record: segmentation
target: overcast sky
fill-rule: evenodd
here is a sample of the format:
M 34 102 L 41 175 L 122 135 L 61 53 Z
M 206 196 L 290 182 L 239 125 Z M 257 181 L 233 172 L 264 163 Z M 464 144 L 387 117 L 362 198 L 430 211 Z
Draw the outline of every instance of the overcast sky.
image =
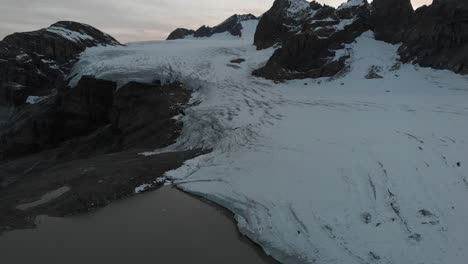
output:
M 214 26 L 233 14 L 238 13 L 252 13 L 259 16 L 270 8 L 274 0 L 134 0 L 130 1 L 126 0 L 0 0 L 0 39 L 14 32 L 30 31 L 46 27 L 57 21 L 64 20 L 71 20 L 89 24 L 113 36 L 123 43 L 134 41 L 165 39 L 172 30 L 178 27 L 183 27 L 195 29 L 202 25 Z M 347 0 L 317 0 L 320 2 L 335 6 Z M 412 0 L 415 7 L 432 2 L 432 0 Z

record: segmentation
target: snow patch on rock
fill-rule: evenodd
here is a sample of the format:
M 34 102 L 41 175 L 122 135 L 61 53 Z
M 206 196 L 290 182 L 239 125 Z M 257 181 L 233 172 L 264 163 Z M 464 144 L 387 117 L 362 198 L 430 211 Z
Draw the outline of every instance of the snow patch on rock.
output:
M 26 98 L 26 103 L 29 104 L 36 104 L 41 102 L 51 97 L 52 96 L 28 96 L 27 100 Z
M 73 31 L 60 27 L 52 26 L 48 28 L 47 27 L 47 31 L 58 35 L 71 41 L 76 42 L 80 42 L 84 40 L 94 40 L 94 38 L 86 34 L 84 34 L 80 32 Z
M 287 10 L 288 17 L 294 18 L 295 20 L 298 16 L 298 15 L 308 10 L 308 8 L 310 5 L 310 3 L 308 1 L 304 0 L 288 0 L 289 2 L 289 6 Z
M 354 7 L 358 6 L 362 6 L 366 4 L 366 0 L 348 0 L 348 2 L 341 4 L 338 8 L 338 10 Z

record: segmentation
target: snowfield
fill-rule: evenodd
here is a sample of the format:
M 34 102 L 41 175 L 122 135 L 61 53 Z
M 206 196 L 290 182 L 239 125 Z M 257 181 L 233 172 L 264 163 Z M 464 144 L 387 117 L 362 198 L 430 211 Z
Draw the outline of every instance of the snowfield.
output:
M 177 144 L 154 153 L 194 147 L 211 147 L 214 152 L 189 161 L 182 167 L 167 174 L 180 188 L 205 197 L 235 212 L 239 229 L 262 246 L 266 252 L 284 263 L 362 264 L 366 263 L 465 264 L 468 257 L 468 78 L 449 72 L 398 64 L 396 53 L 398 46 L 376 41 L 371 31 L 365 33 L 340 53 L 350 53 L 349 71 L 341 76 L 329 79 L 291 81 L 277 84 L 251 75 L 251 71 L 267 61 L 274 50 L 257 51 L 252 44 L 257 21 L 244 22 L 243 38 L 234 38 L 221 35 L 199 40 L 181 40 L 130 44 L 126 47 L 102 47 L 87 49 L 71 76 L 78 74 L 70 83 L 75 83 L 82 74 L 91 74 L 123 84 L 130 80 L 146 81 L 180 79 L 195 91 L 191 107 L 182 119 L 185 128 Z M 365 79 L 370 69 L 384 78 L 378 79 Z M 246 58 L 243 64 L 231 64 L 230 59 Z

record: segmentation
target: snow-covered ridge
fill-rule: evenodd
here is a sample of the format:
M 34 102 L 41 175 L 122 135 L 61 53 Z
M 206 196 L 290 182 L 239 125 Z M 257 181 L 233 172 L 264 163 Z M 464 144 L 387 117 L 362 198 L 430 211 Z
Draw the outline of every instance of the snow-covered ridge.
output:
M 210 27 L 205 25 L 196 30 L 194 30 L 183 28 L 178 28 L 170 33 L 166 40 L 187 39 L 195 39 L 216 37 L 222 34 L 227 36 L 236 37 L 242 37 L 242 32 L 243 22 L 250 22 L 258 21 L 257 17 L 251 14 L 239 15 L 235 14 L 214 27 Z
M 76 42 L 80 42 L 84 40 L 93 40 L 95 39 L 86 34 L 80 32 L 72 31 L 68 29 L 60 27 L 54 26 L 52 26 L 46 29 L 47 31 L 58 35 L 71 41 Z
M 224 25 L 222 24 L 233 23 L 240 23 L 244 21 L 252 20 L 256 20 L 258 19 L 254 16 L 250 14 L 247 14 L 241 15 L 236 14 L 228 18 L 227 19 L 216 26 L 214 27 L 218 27 Z

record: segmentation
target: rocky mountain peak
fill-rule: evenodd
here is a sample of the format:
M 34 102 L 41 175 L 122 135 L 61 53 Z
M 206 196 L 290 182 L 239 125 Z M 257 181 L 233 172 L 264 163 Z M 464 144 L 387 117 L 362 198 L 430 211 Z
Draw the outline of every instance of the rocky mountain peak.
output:
M 360 14 L 368 12 L 368 2 L 365 0 L 351 0 L 343 4 L 337 9 L 333 7 L 321 4 L 315 1 L 309 2 L 302 0 L 276 0 L 271 9 L 266 12 L 260 20 L 255 37 L 254 43 L 258 49 L 263 49 L 271 47 L 276 44 L 280 45 L 283 41 L 296 34 L 308 31 L 313 31 L 317 33 L 322 37 L 326 37 L 335 32 L 342 30 L 346 26 L 350 24 L 358 18 Z
M 80 42 L 87 46 L 106 45 L 120 45 L 119 42 L 109 35 L 89 25 L 81 23 L 70 21 L 60 21 L 45 29 L 49 32 L 54 33 L 71 41 Z
M 167 38 L 167 40 L 169 40 L 182 39 L 186 37 L 194 34 L 195 32 L 194 30 L 183 28 L 177 28 L 177 29 L 171 32 Z
M 268 48 L 280 42 L 293 32 L 297 32 L 301 24 L 308 12 L 313 12 L 323 6 L 315 2 L 311 3 L 304 0 L 276 0 L 273 5 L 261 18 L 258 25 L 254 40 L 254 43 L 258 49 L 263 49 Z
M 359 0 L 350 1 L 338 9 L 315 2 L 298 1 L 276 1 L 270 10 L 263 15 L 259 23 L 255 37 L 255 44 L 259 50 L 276 45 L 281 46 L 275 52 L 268 63 L 263 67 L 254 71 L 254 75 L 277 80 L 304 78 L 316 78 L 326 76 L 333 76 L 345 67 L 346 55 L 336 57 L 336 51 L 344 48 L 344 44 L 350 43 L 358 36 L 369 29 L 368 21 L 371 11 L 367 1 Z M 279 14 L 283 14 L 282 18 Z
M 88 48 L 101 45 L 105 46 L 110 45 L 120 45 L 120 43 L 112 37 L 91 26 L 77 22 L 67 21 L 60 21 L 47 28 L 31 32 L 15 33 L 5 37 L 3 41 L 0 41 L 0 104 L 13 105 L 19 105 L 25 103 L 28 97 L 32 95 L 37 96 L 45 96 L 49 94 L 58 87 L 63 86 L 65 77 L 78 58 L 79 54 Z

